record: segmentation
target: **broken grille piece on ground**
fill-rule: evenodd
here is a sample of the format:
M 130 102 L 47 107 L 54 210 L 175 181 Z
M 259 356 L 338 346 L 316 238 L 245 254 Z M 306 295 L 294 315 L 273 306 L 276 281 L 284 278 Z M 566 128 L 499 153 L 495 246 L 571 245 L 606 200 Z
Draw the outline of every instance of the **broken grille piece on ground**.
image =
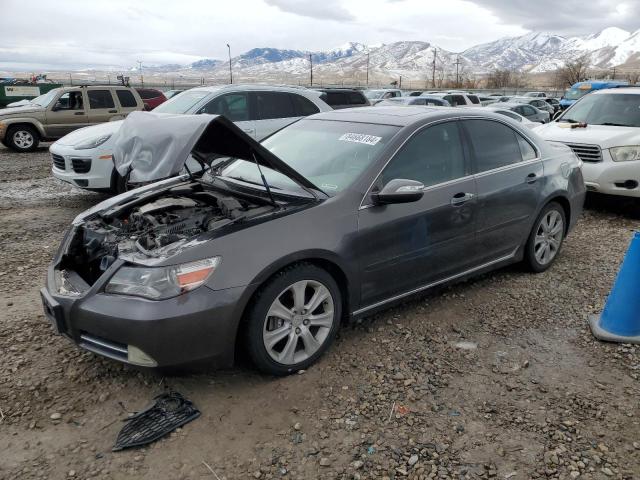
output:
M 154 404 L 142 411 L 125 420 L 126 424 L 119 433 L 112 451 L 117 451 L 127 448 L 148 444 L 164 436 L 179 427 L 195 419 L 200 415 L 200 411 L 193 406 L 192 402 L 184 398 L 179 392 L 169 392 L 156 396 Z

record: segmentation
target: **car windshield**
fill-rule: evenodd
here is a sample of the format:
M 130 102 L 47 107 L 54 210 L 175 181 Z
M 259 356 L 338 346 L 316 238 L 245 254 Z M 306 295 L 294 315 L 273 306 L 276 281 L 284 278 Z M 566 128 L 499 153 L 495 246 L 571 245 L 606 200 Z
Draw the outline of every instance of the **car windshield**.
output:
M 179 95 L 175 95 L 154 109 L 155 113 L 183 114 L 189 111 L 204 98 L 211 94 L 209 93 L 211 92 L 199 90 L 200 91 L 187 91 L 183 92 Z
M 559 122 L 578 123 L 585 123 L 589 125 L 604 125 L 634 127 L 640 127 L 640 94 L 595 94 L 587 96 L 577 102 L 558 119 Z
M 382 98 L 385 92 L 384 90 L 368 90 L 364 92 L 365 96 L 369 99 L 377 99 Z
M 35 98 L 30 100 L 30 103 L 38 105 L 42 107 L 46 107 L 49 105 L 60 90 L 61 89 L 53 89 L 46 93 Z
M 350 186 L 366 168 L 376 161 L 384 147 L 398 131 L 400 127 L 374 124 L 316 120 L 301 120 L 271 136 L 261 144 L 331 197 Z M 238 158 L 229 163 L 229 159 L 219 159 L 221 170 L 215 162 L 212 166 L 212 171 L 220 170 L 218 174 L 223 178 L 235 179 L 247 183 L 262 186 L 262 181 L 256 164 Z M 266 167 L 260 167 L 273 193 L 284 192 L 300 193 L 300 187 L 287 176 Z
M 564 98 L 568 100 L 576 100 L 582 97 L 591 91 L 591 89 L 583 89 L 574 88 L 567 90 L 565 93 Z

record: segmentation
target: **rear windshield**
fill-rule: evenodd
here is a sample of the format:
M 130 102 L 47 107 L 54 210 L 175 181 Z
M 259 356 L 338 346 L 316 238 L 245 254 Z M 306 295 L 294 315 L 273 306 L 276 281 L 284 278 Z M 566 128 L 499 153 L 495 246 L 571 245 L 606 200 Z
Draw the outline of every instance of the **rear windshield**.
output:
M 565 99 L 570 100 L 576 100 L 591 92 L 593 90 L 589 89 L 583 89 L 574 88 L 567 90 L 564 96 Z
M 211 92 L 203 91 L 186 91 L 178 95 L 174 96 L 154 109 L 154 113 L 162 113 L 183 114 L 189 111 L 203 99 L 208 96 Z
M 384 147 L 398 131 L 399 127 L 373 124 L 315 120 L 301 120 L 266 139 L 262 144 L 270 151 L 330 196 L 334 195 L 350 186 L 367 167 L 377 160 Z M 262 182 L 256 164 L 238 159 L 224 168 L 220 173 L 221 176 L 260 186 Z M 262 167 L 262 171 L 275 194 L 279 191 L 295 192 L 300 189 L 294 181 L 276 171 Z

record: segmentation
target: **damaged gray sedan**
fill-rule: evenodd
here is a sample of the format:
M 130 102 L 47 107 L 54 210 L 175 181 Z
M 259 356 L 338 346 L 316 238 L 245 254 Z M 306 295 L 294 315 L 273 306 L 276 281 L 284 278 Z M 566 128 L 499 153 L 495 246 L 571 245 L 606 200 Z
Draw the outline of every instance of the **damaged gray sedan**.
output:
M 241 345 L 261 371 L 282 375 L 310 366 L 327 350 L 343 320 L 365 315 L 430 288 L 523 260 L 536 273 L 550 267 L 581 212 L 585 191 L 578 158 L 565 146 L 548 144 L 533 132 L 490 112 L 462 112 L 441 109 L 384 107 L 326 112 L 304 119 L 257 143 L 222 116 L 158 117 L 147 113 L 133 114 L 124 122 L 114 155 L 117 169 L 139 183 L 170 177 L 105 201 L 75 218 L 49 268 L 46 287 L 41 291 L 45 312 L 57 331 L 89 351 L 131 364 L 150 367 L 174 365 L 206 359 L 229 367 Z

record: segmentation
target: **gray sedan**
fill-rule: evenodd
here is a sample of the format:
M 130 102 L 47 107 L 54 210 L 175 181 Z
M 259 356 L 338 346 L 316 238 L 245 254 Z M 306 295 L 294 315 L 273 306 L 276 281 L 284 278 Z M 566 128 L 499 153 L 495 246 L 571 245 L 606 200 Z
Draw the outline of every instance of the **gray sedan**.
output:
M 585 191 L 579 160 L 567 146 L 548 144 L 533 132 L 500 115 L 485 111 L 417 107 L 348 109 L 317 114 L 286 127 L 259 144 L 222 116 L 173 116 L 152 122 L 142 114 L 123 133 L 119 145 L 129 145 L 145 154 L 140 157 L 132 150 L 124 156 L 133 174 L 149 179 L 152 172 L 163 171 L 169 178 L 114 197 L 77 216 L 48 269 L 46 287 L 41 291 L 45 312 L 56 331 L 87 350 L 125 363 L 153 367 L 211 358 L 223 366 L 233 363 L 236 345 L 242 345 L 259 370 L 280 376 L 310 366 L 330 347 L 342 322 L 364 316 L 434 287 L 521 261 L 534 273 L 548 269 L 559 254 L 564 239 L 580 217 Z M 162 161 L 150 166 L 146 140 L 165 131 Z M 175 177 L 187 159 L 196 159 L 204 168 Z M 182 128 L 191 135 L 170 135 Z
M 542 111 L 531 105 L 525 103 L 507 102 L 500 102 L 499 104 L 502 109 L 506 109 L 511 110 L 528 119 L 529 121 L 541 123 L 546 123 L 550 121 L 551 115 L 546 111 Z

